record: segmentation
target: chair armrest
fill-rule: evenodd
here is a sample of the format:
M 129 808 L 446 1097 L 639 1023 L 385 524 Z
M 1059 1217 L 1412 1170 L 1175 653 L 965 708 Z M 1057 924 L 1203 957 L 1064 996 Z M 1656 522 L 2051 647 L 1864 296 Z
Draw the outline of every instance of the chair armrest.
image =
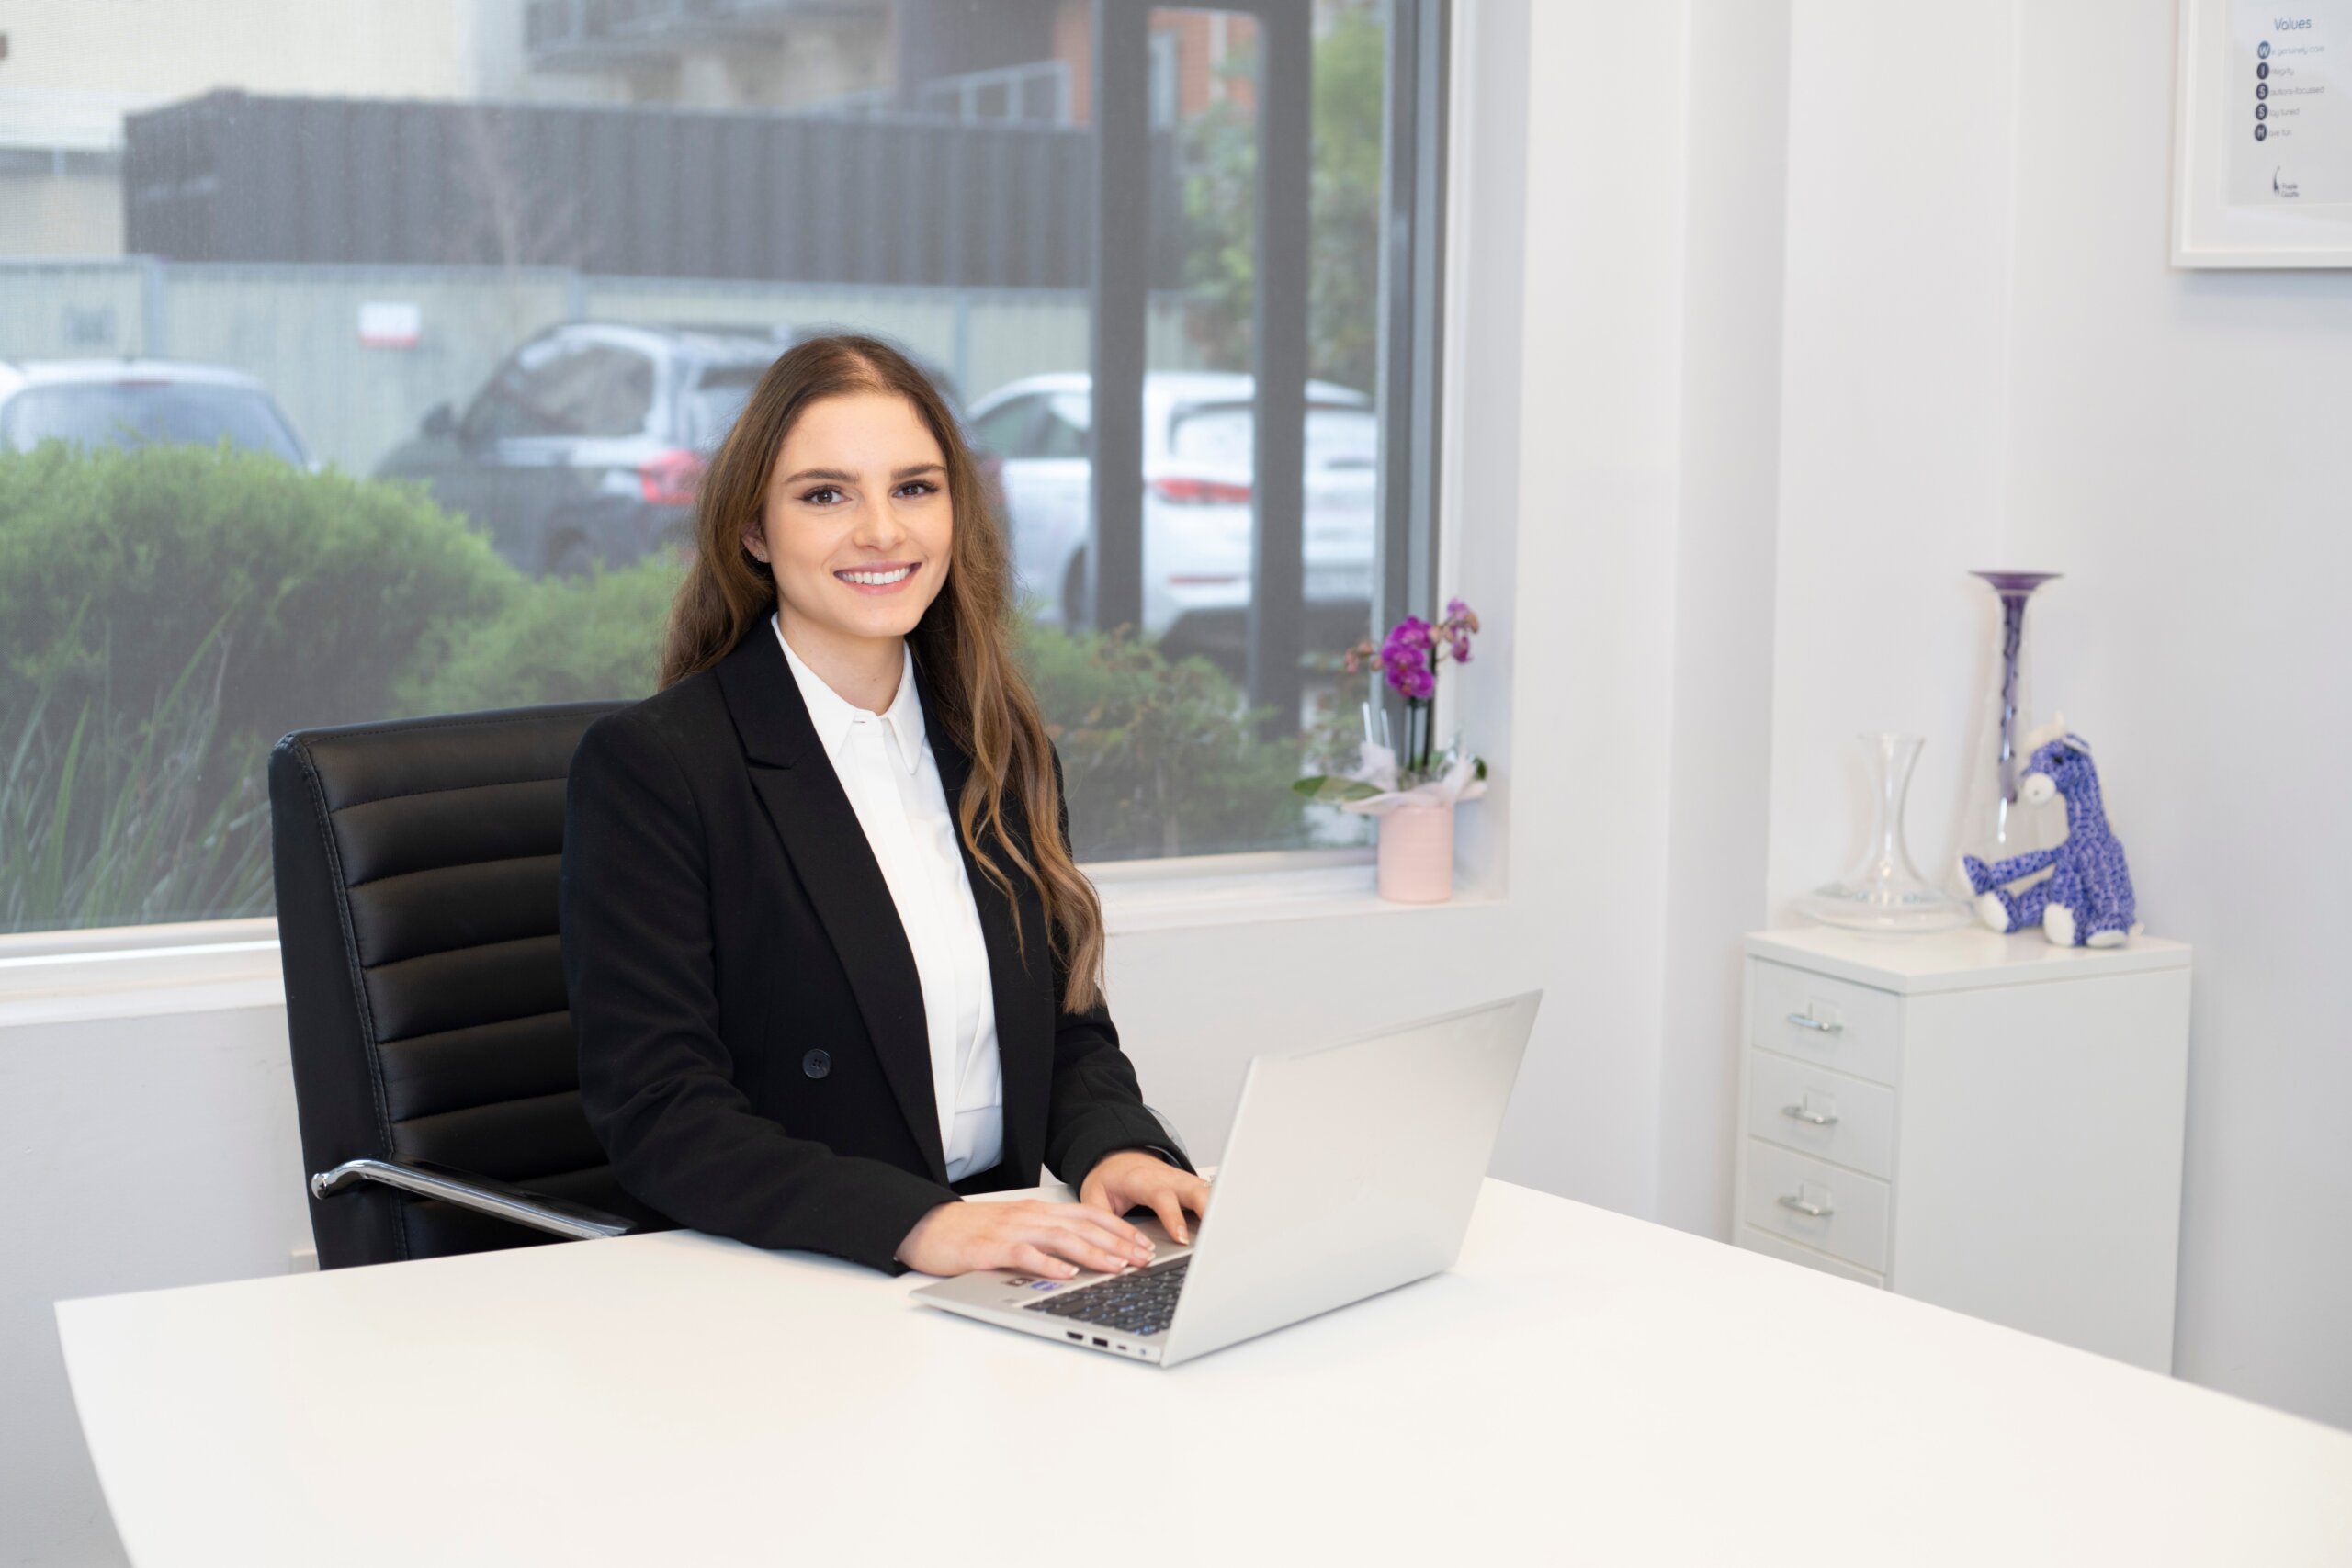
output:
M 356 1158 L 309 1178 L 312 1196 L 323 1200 L 366 1180 L 382 1184 L 419 1196 L 435 1199 L 571 1239 L 595 1239 L 626 1235 L 637 1228 L 634 1223 L 592 1208 L 430 1162 L 370 1158 Z

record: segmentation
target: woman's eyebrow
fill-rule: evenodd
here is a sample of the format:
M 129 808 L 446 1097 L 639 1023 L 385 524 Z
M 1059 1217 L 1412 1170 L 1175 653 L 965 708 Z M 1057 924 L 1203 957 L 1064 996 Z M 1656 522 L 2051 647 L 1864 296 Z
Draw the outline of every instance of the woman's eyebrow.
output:
M 809 468 L 795 473 L 781 482 L 789 485 L 810 479 L 821 479 L 842 483 L 854 483 L 857 476 L 843 470 L 826 468 Z M 933 472 L 944 473 L 944 465 L 939 463 L 923 463 L 899 468 L 891 477 L 898 481 Z

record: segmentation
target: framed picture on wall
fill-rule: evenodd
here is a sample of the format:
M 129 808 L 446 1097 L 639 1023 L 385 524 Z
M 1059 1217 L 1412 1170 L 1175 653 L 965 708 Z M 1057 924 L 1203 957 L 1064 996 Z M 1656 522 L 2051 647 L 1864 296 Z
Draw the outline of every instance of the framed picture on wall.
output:
M 2176 267 L 2352 267 L 2352 0 L 2179 0 L 2172 251 Z

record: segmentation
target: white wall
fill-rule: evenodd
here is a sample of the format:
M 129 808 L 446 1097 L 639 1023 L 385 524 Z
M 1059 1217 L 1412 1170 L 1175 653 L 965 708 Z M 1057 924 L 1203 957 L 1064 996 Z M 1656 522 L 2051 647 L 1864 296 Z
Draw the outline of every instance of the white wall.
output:
M 2338 798 L 2352 747 L 2343 676 L 2352 648 L 2344 596 L 2352 542 L 2352 272 L 2185 273 L 2167 266 L 2174 7 L 2132 0 L 1928 7 L 1797 0 L 1792 43 L 1770 894 L 1774 903 L 1838 871 L 1855 816 L 1836 765 L 1840 739 L 1860 728 L 1916 728 L 1930 737 L 1910 818 L 1922 860 L 1946 847 L 1989 595 L 1962 575 L 1973 566 L 2063 570 L 2033 607 L 2037 691 L 2095 742 L 2150 929 L 2197 946 L 2177 1370 L 2187 1378 L 2342 1425 L 2352 1425 L 2352 998 L 2337 978 L 2352 920 L 2341 886 L 2352 840 Z
M 91 1564 L 122 1561 L 72 1407 L 51 1314 L 54 1301 L 286 1272 L 293 1249 L 310 1245 L 282 1007 L 268 1000 L 267 983 L 216 986 L 150 997 L 144 1016 L 74 1019 L 75 1007 L 17 998 L 7 1004 L 15 1023 L 0 1034 L 0 1564 Z
M 1786 0 L 1694 0 L 1690 7 L 1680 396 L 1681 485 L 1675 548 L 1671 714 L 1658 1171 L 1654 1218 L 1719 1239 L 1730 1234 L 1736 1044 L 1741 1004 L 1739 934 L 1764 925 L 1775 603 L 1771 592 L 1778 502 L 1790 6 Z
M 2177 1366 L 2186 1378 L 2352 1426 L 2352 999 L 2342 979 L 2352 919 L 2344 885 L 2352 848 L 2343 783 L 2352 773 L 2352 272 L 2181 273 L 2165 265 L 2174 39 L 2168 9 L 2121 0 L 2081 0 L 2033 16 L 2032 47 L 2018 51 L 2014 274 L 2005 525 L 2008 554 L 2070 572 L 2043 607 L 2038 680 L 2096 745 L 2150 927 L 2197 944 Z
M 1867 829 L 1850 759 L 1857 732 L 1908 729 L 1929 738 L 1911 793 L 1912 844 L 1924 870 L 1944 855 L 1942 837 L 1954 812 L 1984 590 L 1966 571 L 2002 565 L 1999 533 L 2008 333 L 2011 11 L 2004 5 L 1873 6 L 1857 0 L 1797 0 L 1792 31 L 1769 890 L 1772 906 L 1846 872 Z

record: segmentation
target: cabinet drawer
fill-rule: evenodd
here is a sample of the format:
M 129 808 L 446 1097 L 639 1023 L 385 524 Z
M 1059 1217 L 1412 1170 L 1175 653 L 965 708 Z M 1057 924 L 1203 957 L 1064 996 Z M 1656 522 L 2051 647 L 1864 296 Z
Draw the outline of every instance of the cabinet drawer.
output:
M 1747 1249 L 1876 1289 L 1884 1287 L 1883 1277 L 1790 1241 L 1777 1234 L 1741 1224 L 1736 1244 Z
M 1747 1081 L 1747 1131 L 1754 1136 L 1883 1179 L 1891 1178 L 1894 1090 L 1804 1062 L 1751 1047 L 1748 1053 Z
M 1755 958 L 1750 964 L 1748 1043 L 1893 1087 L 1899 1082 L 1900 1043 L 1900 999 L 1894 994 Z
M 1749 1138 L 1741 1216 L 1748 1224 L 1882 1274 L 1887 1270 L 1888 1183 L 1835 1167 L 1759 1139 Z

